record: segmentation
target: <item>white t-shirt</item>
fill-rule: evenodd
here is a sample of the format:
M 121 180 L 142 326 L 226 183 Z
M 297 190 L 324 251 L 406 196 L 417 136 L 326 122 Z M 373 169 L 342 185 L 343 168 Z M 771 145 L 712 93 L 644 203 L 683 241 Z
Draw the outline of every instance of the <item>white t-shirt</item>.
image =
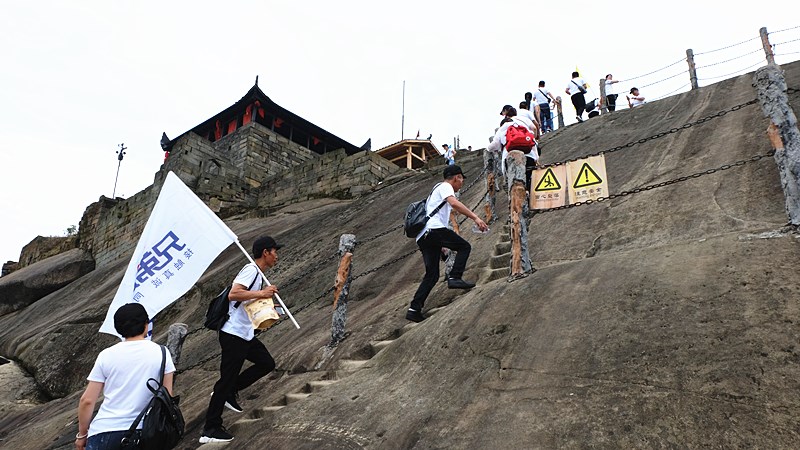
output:
M 613 89 L 614 81 L 612 80 L 605 80 L 605 92 L 606 96 L 609 96 L 614 94 L 614 87 Z
M 152 341 L 146 340 L 122 341 L 100 352 L 87 379 L 89 381 L 104 383 L 103 389 L 104 399 L 96 416 L 90 423 L 88 433 L 90 437 L 103 432 L 128 430 L 133 422 L 152 397 L 152 393 L 145 384 L 149 378 L 159 379 L 159 372 L 162 360 L 160 346 Z M 165 374 L 174 373 L 175 367 L 168 349 L 166 353 Z M 141 421 L 138 428 L 142 427 Z
M 574 78 L 569 82 L 568 83 L 566 89 L 568 90 L 570 95 L 574 95 L 580 93 L 580 90 L 578 86 L 582 87 L 586 83 L 585 82 L 582 78 L 578 77 L 579 78 Z
M 529 110 L 521 108 L 517 110 L 517 116 L 515 117 L 523 117 L 527 119 L 531 122 L 531 127 L 527 127 L 533 132 L 534 132 L 531 128 L 537 121 L 534 117 L 533 113 Z
M 534 99 L 536 103 L 541 105 L 549 103 L 549 98 L 548 94 L 551 92 L 547 88 L 543 87 L 538 87 L 533 93 Z
M 639 100 L 642 98 L 641 94 L 637 95 L 629 94 L 628 96 L 630 100 L 632 108 L 643 105 L 646 102 L 643 100 Z
M 238 303 L 234 301 L 229 302 L 229 320 L 222 326 L 221 330 L 229 334 L 237 336 L 249 342 L 254 336 L 254 329 L 251 321 L 245 309 L 245 305 L 254 300 L 240 302 L 238 308 L 234 306 Z M 258 268 L 253 264 L 247 264 L 239 273 L 233 282 L 235 284 L 240 284 L 246 288 L 252 286 L 249 290 L 253 291 L 262 290 L 263 279 L 253 283 L 257 275 L 260 279 Z
M 450 213 L 452 208 L 449 203 L 445 201 L 444 204 L 435 215 L 431 216 L 422 231 L 416 236 L 417 242 L 428 230 L 440 228 L 448 228 Z M 434 188 L 426 204 L 426 214 L 430 215 L 437 206 L 450 196 L 455 196 L 453 186 L 446 182 L 442 182 Z

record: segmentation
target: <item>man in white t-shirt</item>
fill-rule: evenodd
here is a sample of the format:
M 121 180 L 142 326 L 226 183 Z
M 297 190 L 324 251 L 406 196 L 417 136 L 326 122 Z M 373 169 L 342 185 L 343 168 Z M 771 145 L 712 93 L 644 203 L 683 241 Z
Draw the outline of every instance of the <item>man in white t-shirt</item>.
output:
M 261 341 L 255 338 L 254 328 L 244 306 L 251 301 L 258 299 L 272 298 L 279 290 L 275 285 L 264 286 L 264 280 L 260 273 L 274 266 L 278 259 L 277 250 L 283 247 L 270 236 L 262 236 L 253 243 L 253 254 L 255 265 L 249 264 L 242 268 L 233 282 L 229 295 L 229 318 L 221 328 L 219 334 L 221 349 L 220 377 L 215 385 L 206 416 L 205 425 L 199 443 L 230 442 L 234 437 L 223 427 L 222 412 L 225 407 L 235 412 L 244 411 L 238 402 L 238 393 L 275 369 L 275 361 Z M 251 361 L 253 365 L 239 373 L 245 361 Z
M 551 115 L 550 103 L 551 99 L 555 104 L 555 99 L 549 90 L 545 86 L 545 81 L 539 81 L 537 90 L 533 92 L 534 101 L 538 104 L 540 111 L 540 120 L 542 131 L 542 133 L 551 132 L 553 131 L 553 121 Z
M 457 165 L 450 165 L 445 168 L 443 174 L 445 180 L 434 188 L 426 203 L 426 212 L 430 217 L 424 228 L 416 238 L 417 245 L 422 253 L 425 269 L 425 275 L 416 292 L 406 315 L 406 319 L 415 322 L 419 322 L 425 319 L 422 311 L 425 301 L 438 280 L 439 276 L 439 266 L 443 247 L 457 252 L 454 264 L 448 280 L 448 288 L 455 289 L 470 289 L 476 284 L 464 281 L 462 278 L 471 249 L 470 244 L 448 227 L 451 208 L 465 215 L 475 222 L 480 231 L 486 231 L 488 227 L 485 222 L 481 219 L 455 197 L 455 192 L 459 191 L 463 185 L 464 175 L 461 168 Z
M 586 106 L 584 94 L 586 92 L 587 84 L 579 75 L 580 74 L 576 71 L 572 73 L 572 79 L 568 83 L 565 91 L 571 98 L 571 100 L 576 111 L 576 118 L 579 122 L 583 122 L 582 115 Z
M 83 450 L 87 445 L 91 448 L 117 448 L 134 421 L 150 400 L 153 394 L 147 387 L 147 380 L 151 378 L 159 380 L 162 358 L 160 346 L 146 338 L 148 330 L 149 317 L 144 307 L 138 303 L 130 303 L 120 307 L 114 314 L 114 326 L 122 341 L 100 352 L 87 379 L 89 383 L 79 402 L 78 415 L 78 433 L 76 437 L 75 446 L 77 450 Z M 174 365 L 168 349 L 166 354 L 163 384 L 172 396 Z M 105 397 L 96 416 L 92 420 L 92 414 L 96 403 L 101 392 Z M 139 430 L 131 437 L 138 440 Z M 143 427 L 140 421 L 138 429 Z

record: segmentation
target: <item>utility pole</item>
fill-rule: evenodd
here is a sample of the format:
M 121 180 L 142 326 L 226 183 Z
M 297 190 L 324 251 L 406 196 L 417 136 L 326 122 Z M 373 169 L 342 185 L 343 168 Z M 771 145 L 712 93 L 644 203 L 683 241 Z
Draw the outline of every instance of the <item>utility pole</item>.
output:
M 114 188 L 112 195 L 112 199 L 116 197 L 115 196 L 116 189 L 121 163 L 126 153 L 127 148 L 125 146 L 124 148 L 124 143 L 118 145 L 120 148 L 120 150 L 116 151 L 117 155 L 118 163 L 117 173 L 116 174 Z
M 404 121 L 405 99 L 405 80 L 403 80 L 402 101 L 402 105 L 401 126 L 401 140 L 405 139 L 404 138 Z

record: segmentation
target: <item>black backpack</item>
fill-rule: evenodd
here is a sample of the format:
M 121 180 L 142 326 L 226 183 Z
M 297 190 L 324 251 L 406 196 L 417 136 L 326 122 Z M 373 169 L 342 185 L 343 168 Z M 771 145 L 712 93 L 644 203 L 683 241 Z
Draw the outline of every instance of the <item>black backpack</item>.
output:
M 426 199 L 411 203 L 407 208 L 404 221 L 404 232 L 408 238 L 415 238 L 424 228 L 428 220 L 442 208 L 446 202 L 446 199 L 432 211 L 430 215 L 426 215 L 426 204 L 433 192 L 440 183 L 433 187 L 434 188 Z
M 229 307 L 230 301 L 228 297 L 233 285 L 229 285 L 217 296 L 212 299 L 207 310 L 206 317 L 204 324 L 205 327 L 215 331 L 219 331 L 229 318 Z M 253 281 L 248 288 L 249 291 L 253 286 L 261 274 L 257 274 Z M 236 302 L 233 308 L 238 308 L 242 302 Z
M 163 381 L 166 358 L 166 348 L 161 344 L 162 359 L 159 379 L 150 378 L 147 382 L 147 387 L 154 395 L 135 420 L 123 438 L 121 443 L 123 449 L 130 448 L 137 448 L 143 450 L 168 450 L 175 447 L 184 435 L 185 421 L 178 405 L 180 399 L 178 396 L 172 397 L 164 386 Z M 144 420 L 140 436 L 136 439 L 133 435 L 140 421 Z

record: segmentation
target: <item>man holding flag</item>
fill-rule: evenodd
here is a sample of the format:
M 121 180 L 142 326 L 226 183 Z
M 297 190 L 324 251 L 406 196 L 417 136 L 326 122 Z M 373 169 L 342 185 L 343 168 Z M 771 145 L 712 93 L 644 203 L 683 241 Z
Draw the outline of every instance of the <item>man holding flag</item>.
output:
M 274 266 L 279 258 L 277 252 L 282 246 L 269 236 L 262 236 L 253 243 L 254 264 L 249 264 L 242 268 L 234 281 L 228 297 L 229 301 L 229 318 L 219 331 L 219 340 L 221 347 L 220 377 L 215 385 L 207 412 L 205 425 L 199 443 L 226 442 L 230 441 L 234 438 L 223 426 L 222 414 L 224 406 L 239 413 L 243 410 L 238 403 L 238 393 L 275 369 L 275 362 L 263 343 L 254 337 L 254 326 L 244 307 L 248 302 L 258 299 L 271 298 L 279 292 L 276 285 L 263 286 L 262 272 Z M 245 360 L 250 361 L 254 364 L 239 374 Z

